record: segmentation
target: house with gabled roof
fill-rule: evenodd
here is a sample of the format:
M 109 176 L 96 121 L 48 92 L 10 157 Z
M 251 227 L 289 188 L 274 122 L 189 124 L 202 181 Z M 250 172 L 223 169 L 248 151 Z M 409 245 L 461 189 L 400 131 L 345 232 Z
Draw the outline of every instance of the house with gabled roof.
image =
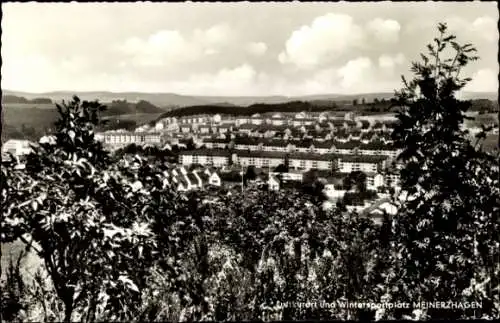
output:
M 397 205 L 389 198 L 383 198 L 376 201 L 371 205 L 367 208 L 362 211 L 362 215 L 371 217 L 379 223 L 381 223 L 382 218 L 379 218 L 385 214 L 391 216 L 396 215 L 399 209 Z
M 222 138 L 207 138 L 202 141 L 203 145 L 208 149 L 224 149 L 228 147 L 230 141 L 228 139 Z
M 349 139 L 350 135 L 348 134 L 346 130 L 342 129 L 340 129 L 336 131 L 335 130 L 333 136 L 335 140 L 336 141 L 341 142 L 345 142 L 349 141 Z
M 189 173 L 184 174 L 184 179 L 187 184 L 186 190 L 200 189 L 202 187 L 202 183 L 200 183 L 199 179 L 193 172 L 189 172 Z
M 360 141 L 350 140 L 352 141 L 344 141 L 346 142 L 339 141 L 335 141 L 333 142 L 334 148 L 334 153 L 339 154 L 344 154 L 346 155 L 353 154 L 357 153 L 357 150 L 361 143 Z
M 384 155 L 389 157 L 393 159 L 397 157 L 401 150 L 396 148 L 393 144 L 388 144 L 380 140 L 372 141 L 366 144 L 362 143 L 359 148 L 359 153 L 365 155 Z
M 390 133 L 386 132 L 383 132 L 378 134 L 378 139 L 382 141 L 387 144 L 393 143 L 394 142 Z
M 245 150 L 256 151 L 261 149 L 261 146 L 258 139 L 251 137 L 241 136 L 233 139 L 234 147 L 234 149 L 239 150 Z
M 272 151 L 289 152 L 293 152 L 295 148 L 292 144 L 285 140 L 279 139 L 261 139 L 260 142 L 261 149 L 264 151 Z
M 349 133 L 350 137 L 348 138 L 351 140 L 360 140 L 362 135 L 362 132 L 360 130 L 354 129 L 352 130 L 350 130 Z
M 295 151 L 301 153 L 314 153 L 314 148 L 313 141 L 308 139 L 309 140 L 295 140 L 290 142 L 295 146 Z
M 173 181 L 177 187 L 177 191 L 183 192 L 184 191 L 188 191 L 188 187 L 189 185 L 183 177 L 175 177 L 173 180 Z
M 326 141 L 322 141 L 315 140 L 312 144 L 314 147 L 314 152 L 320 154 L 325 154 L 334 153 L 336 148 L 334 145 L 333 141 L 328 140 Z
M 365 144 L 366 144 L 377 138 L 377 134 L 373 132 L 369 131 L 371 132 L 366 132 L 362 133 L 361 138 L 360 136 L 360 141 Z
M 271 190 L 275 191 L 280 189 L 280 183 L 278 179 L 273 175 L 269 175 L 269 178 L 267 182 L 268 186 L 268 189 Z
M 370 122 L 366 120 L 362 120 L 358 121 L 360 122 L 360 130 L 362 133 L 366 133 L 370 131 Z
M 372 125 L 371 130 L 374 131 L 378 132 L 385 131 L 385 127 L 384 124 L 378 121 L 377 121 Z

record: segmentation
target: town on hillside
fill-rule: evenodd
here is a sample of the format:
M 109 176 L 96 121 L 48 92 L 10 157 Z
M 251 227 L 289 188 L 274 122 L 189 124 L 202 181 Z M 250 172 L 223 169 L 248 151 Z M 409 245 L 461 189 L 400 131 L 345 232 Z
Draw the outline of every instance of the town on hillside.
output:
M 395 159 L 401 150 L 392 143 L 391 132 L 397 121 L 392 115 L 376 115 L 364 116 L 351 112 L 304 112 L 297 113 L 266 113 L 249 116 L 197 115 L 178 117 L 169 117 L 157 120 L 155 124 L 146 124 L 131 131 L 121 129 L 96 133 L 96 139 L 102 142 L 107 149 L 115 152 L 131 146 L 143 147 L 170 152 L 168 160 L 172 170 L 165 174 L 169 185 L 179 191 L 200 190 L 213 186 L 242 189 L 257 186 L 271 190 L 290 189 L 310 185 L 319 185 L 326 199 L 324 207 L 341 207 L 348 211 L 378 213 L 395 211 L 394 206 L 388 202 L 393 193 L 399 192 L 399 166 Z M 18 157 L 30 152 L 30 141 L 10 140 L 3 146 L 3 152 L 10 152 Z

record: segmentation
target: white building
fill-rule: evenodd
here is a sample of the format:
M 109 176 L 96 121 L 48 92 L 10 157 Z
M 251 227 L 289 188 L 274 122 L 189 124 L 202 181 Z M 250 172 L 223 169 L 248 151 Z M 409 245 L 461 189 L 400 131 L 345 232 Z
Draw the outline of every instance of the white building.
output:
M 275 176 L 271 175 L 270 174 L 268 181 L 268 186 L 269 190 L 273 190 L 275 191 L 280 189 L 280 185 L 279 181 Z
M 27 140 L 21 139 L 10 139 L 2 145 L 2 153 L 10 153 L 15 156 L 19 156 L 26 155 L 30 154 L 32 152 L 32 148 L 30 146 L 31 142 Z
M 199 149 L 201 150 L 184 151 L 180 152 L 179 157 L 179 163 L 183 165 L 189 165 L 193 164 L 208 165 L 219 167 L 225 166 L 229 164 L 231 157 L 230 152 L 226 150 L 212 149 Z
M 386 164 L 387 157 L 385 156 L 354 155 L 341 155 L 338 159 L 338 168 L 341 173 L 350 173 L 356 171 L 361 171 L 365 173 L 376 173 L 381 169 L 385 168 Z
M 302 182 L 303 178 L 303 173 L 301 172 L 289 172 L 283 173 L 273 172 L 269 174 L 275 176 L 282 176 L 282 179 L 288 181 L 295 181 Z
M 366 187 L 368 190 L 372 190 L 376 191 L 377 190 L 385 185 L 385 180 L 383 175 L 379 173 L 366 173 L 367 177 L 366 178 Z
M 304 153 L 295 153 L 289 155 L 288 160 L 289 158 L 289 167 L 298 170 L 307 170 L 311 169 L 326 170 L 331 170 L 333 167 L 334 156 L 326 154 L 318 155 L 320 154 Z
M 144 144 L 161 145 L 161 133 L 145 132 L 138 132 L 116 131 L 103 132 L 105 133 L 96 134 L 96 139 L 103 141 L 104 144 L 109 145 L 122 145 L 135 144 L 140 145 Z
M 261 168 L 274 168 L 284 163 L 285 157 L 285 153 L 277 152 L 255 151 L 237 151 L 237 163 L 243 166 L 253 166 Z

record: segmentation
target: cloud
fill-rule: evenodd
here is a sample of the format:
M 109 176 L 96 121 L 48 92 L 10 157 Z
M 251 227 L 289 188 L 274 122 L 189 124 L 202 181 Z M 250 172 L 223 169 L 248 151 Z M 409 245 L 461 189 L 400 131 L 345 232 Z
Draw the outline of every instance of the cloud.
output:
M 338 74 L 341 78 L 341 84 L 343 88 L 349 89 L 366 81 L 367 72 L 372 68 L 372 63 L 370 59 L 366 57 L 361 57 L 350 61 L 345 65 L 338 70 Z
M 499 39 L 497 22 L 493 18 L 486 16 L 482 16 L 484 17 L 479 17 L 475 19 L 471 26 L 472 31 L 481 37 L 487 40 L 487 41 L 498 42 Z
M 385 20 L 380 18 L 376 18 L 368 23 L 367 28 L 379 41 L 387 43 L 394 43 L 398 42 L 399 38 L 399 34 L 401 27 L 398 21 L 390 19 Z
M 398 65 L 402 65 L 405 61 L 405 57 L 403 53 L 399 53 L 395 55 L 390 55 L 384 54 L 379 57 L 378 61 L 379 67 L 383 68 L 387 68 L 391 69 Z
M 234 68 L 224 68 L 215 73 L 203 73 L 191 75 L 187 80 L 176 84 L 176 87 L 183 92 L 187 89 L 195 89 L 200 93 L 207 95 L 226 93 L 228 95 L 243 95 L 249 91 L 252 91 L 256 84 L 256 79 L 258 75 L 257 71 L 249 64 L 243 64 Z
M 135 65 L 144 66 L 160 66 L 173 63 L 177 63 L 181 60 L 187 61 L 198 58 L 200 53 L 199 49 L 191 45 L 177 30 L 160 30 L 145 39 L 134 37 L 128 39 L 118 47 L 119 51 L 128 56 Z
M 354 48 L 363 43 L 363 32 L 361 28 L 355 24 L 351 16 L 344 14 L 327 13 L 329 14 L 318 17 L 309 25 L 305 25 L 294 31 L 286 42 L 285 50 L 279 54 L 278 58 L 281 64 L 291 63 L 295 65 L 299 68 L 305 69 L 314 67 L 329 59 L 337 57 Z
M 267 46 L 265 43 L 261 42 L 250 42 L 246 47 L 247 51 L 251 54 L 255 56 L 261 56 L 265 54 L 267 50 Z
M 495 71 L 492 69 L 485 68 L 487 69 L 481 69 L 476 72 L 472 75 L 472 81 L 463 89 L 467 91 L 478 92 L 497 92 L 499 87 L 498 78 L 498 69 Z
M 210 56 L 220 53 L 219 49 L 230 42 L 235 34 L 227 24 L 217 24 L 205 30 L 199 29 L 194 30 L 191 37 L 186 37 L 177 30 L 160 30 L 143 39 L 136 37 L 129 38 L 122 44 L 115 47 L 118 51 L 128 56 L 133 65 L 138 66 L 172 66 L 185 63 L 189 63 L 200 59 L 206 56 Z
M 223 24 L 218 24 L 211 27 L 206 30 L 198 29 L 194 30 L 193 41 L 200 44 L 209 45 L 220 44 L 224 44 L 228 42 L 233 38 L 234 34 L 233 30 L 228 24 L 222 23 Z

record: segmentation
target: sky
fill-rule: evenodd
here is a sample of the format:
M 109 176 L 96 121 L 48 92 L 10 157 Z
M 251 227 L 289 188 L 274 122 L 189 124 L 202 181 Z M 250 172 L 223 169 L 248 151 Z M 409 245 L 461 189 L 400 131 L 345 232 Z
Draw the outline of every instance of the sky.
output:
M 188 3 L 2 3 L 2 89 L 39 93 L 53 91 L 165 92 L 192 95 L 221 95 L 225 96 L 339 94 L 390 92 L 401 87 L 401 74 L 411 78 L 410 66 L 436 35 L 438 22 L 446 22 L 460 43 L 474 43 L 481 59 L 465 69 L 463 74 L 473 78 L 465 91 L 498 91 L 498 11 L 495 2 L 451 2 L 399 3 L 389 2 L 284 3 Z

